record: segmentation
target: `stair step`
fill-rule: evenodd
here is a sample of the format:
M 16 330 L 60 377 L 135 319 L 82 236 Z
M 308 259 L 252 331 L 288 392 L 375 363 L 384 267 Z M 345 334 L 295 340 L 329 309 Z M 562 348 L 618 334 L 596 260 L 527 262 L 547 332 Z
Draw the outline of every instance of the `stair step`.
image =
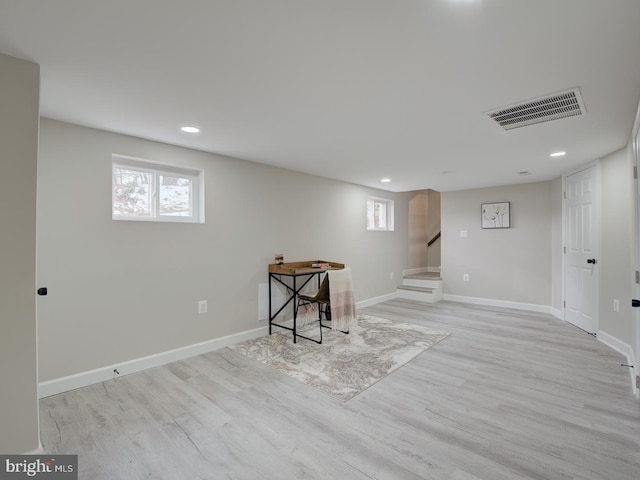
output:
M 431 303 L 439 302 L 443 297 L 442 279 L 439 272 L 423 272 L 421 273 L 403 275 L 402 284 L 397 286 L 397 297 L 402 298 Z
M 441 287 L 406 285 L 399 285 L 396 290 L 398 298 L 402 298 L 419 301 L 430 303 L 435 303 L 441 301 L 443 296 Z
M 433 293 L 436 289 L 437 288 L 427 287 L 412 286 L 404 285 L 400 285 L 396 288 L 402 290 L 406 290 L 418 292 Z
M 411 276 L 409 277 L 403 277 L 402 281 L 402 285 L 408 287 L 418 287 L 436 289 L 442 289 L 442 280 L 437 277 L 417 277 Z
M 433 280 L 441 280 L 441 278 L 440 273 L 436 272 L 426 272 L 422 273 L 405 275 L 403 277 L 404 279 L 408 279 Z

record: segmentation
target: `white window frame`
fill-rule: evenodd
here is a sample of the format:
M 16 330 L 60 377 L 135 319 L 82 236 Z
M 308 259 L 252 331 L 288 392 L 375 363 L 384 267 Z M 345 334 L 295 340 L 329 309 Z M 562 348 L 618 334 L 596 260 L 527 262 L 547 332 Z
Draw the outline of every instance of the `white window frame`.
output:
M 112 198 L 112 220 L 182 223 L 204 223 L 204 171 L 171 165 L 149 160 L 126 156 L 113 153 L 112 158 L 111 178 Z M 151 214 L 147 216 L 141 215 L 131 215 L 115 213 L 114 167 L 126 168 L 152 174 L 152 197 Z M 190 192 L 190 205 L 191 215 L 187 216 L 167 215 L 160 214 L 160 202 L 158 184 L 158 178 L 163 175 L 184 177 L 191 179 Z
M 367 199 L 366 217 L 367 223 L 367 231 L 394 231 L 394 200 L 384 198 L 369 196 Z M 383 225 L 376 226 L 374 219 L 376 205 L 384 206 L 386 214 L 386 218 Z

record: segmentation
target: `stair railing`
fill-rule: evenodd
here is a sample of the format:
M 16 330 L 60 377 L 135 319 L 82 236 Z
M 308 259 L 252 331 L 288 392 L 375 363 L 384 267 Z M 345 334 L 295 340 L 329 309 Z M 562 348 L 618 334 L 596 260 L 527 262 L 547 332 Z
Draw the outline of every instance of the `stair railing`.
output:
M 440 231 L 427 243 L 427 247 L 429 247 L 439 239 L 441 235 L 441 231 Z

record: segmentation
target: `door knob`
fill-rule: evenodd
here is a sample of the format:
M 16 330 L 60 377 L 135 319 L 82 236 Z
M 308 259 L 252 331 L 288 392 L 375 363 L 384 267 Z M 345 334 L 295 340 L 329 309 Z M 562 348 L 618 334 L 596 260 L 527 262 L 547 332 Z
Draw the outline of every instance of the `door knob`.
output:
M 587 259 L 587 263 L 590 264 L 596 264 L 597 262 L 598 261 L 594 258 L 590 259 Z
M 639 307 L 640 307 L 640 300 L 636 299 L 632 299 L 632 307 L 636 308 Z
M 47 287 L 40 287 L 42 288 L 38 288 L 37 293 L 38 295 L 45 296 L 48 294 L 48 290 Z

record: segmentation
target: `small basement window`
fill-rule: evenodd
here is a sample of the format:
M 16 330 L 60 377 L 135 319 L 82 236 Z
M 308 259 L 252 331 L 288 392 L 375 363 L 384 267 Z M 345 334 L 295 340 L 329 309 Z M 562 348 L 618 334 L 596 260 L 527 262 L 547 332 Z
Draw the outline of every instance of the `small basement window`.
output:
M 150 161 L 117 155 L 112 155 L 112 219 L 117 220 L 128 220 L 195 223 L 204 223 L 204 196 L 203 171 L 162 164 Z
M 393 200 L 374 197 L 367 197 L 367 230 L 382 231 L 394 231 L 394 204 Z

